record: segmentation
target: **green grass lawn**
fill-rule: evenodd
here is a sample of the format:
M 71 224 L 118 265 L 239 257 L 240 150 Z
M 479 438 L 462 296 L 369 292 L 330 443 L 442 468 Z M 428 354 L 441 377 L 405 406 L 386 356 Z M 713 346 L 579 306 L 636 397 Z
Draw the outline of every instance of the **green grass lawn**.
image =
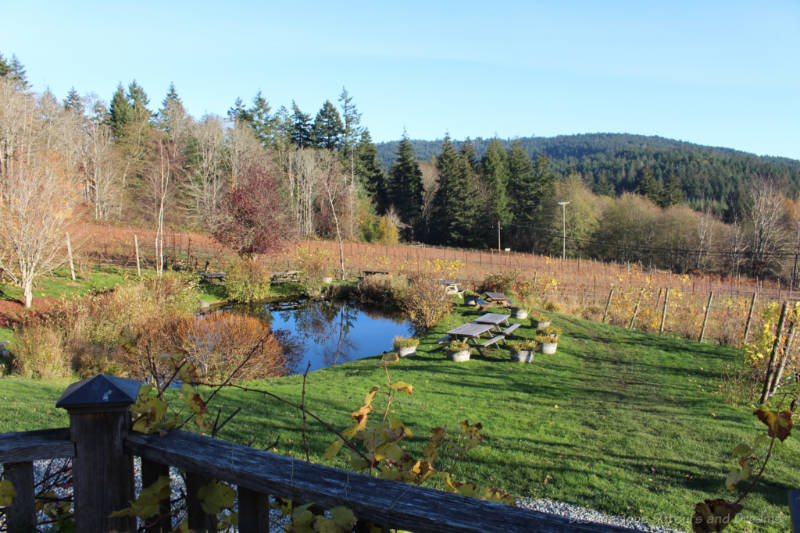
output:
M 431 428 L 442 425 L 455 429 L 459 420 L 483 423 L 486 441 L 461 462 L 444 461 L 459 479 L 494 485 L 520 496 L 556 499 L 688 530 L 694 503 L 703 499 L 726 496 L 723 481 L 734 462 L 729 453 L 740 441 L 750 441 L 765 429 L 748 407 L 736 408 L 723 404 L 719 391 L 723 367 L 740 357 L 736 350 L 636 332 L 559 315 L 553 321 L 565 330 L 556 355 L 537 354 L 534 364 L 511 363 L 506 348 L 490 349 L 485 360 L 475 357 L 467 363 L 451 363 L 433 342 L 449 328 L 474 318 L 472 312 L 462 307 L 425 336 L 417 355 L 391 367 L 392 378 L 413 384 L 414 395 L 398 395 L 393 412 L 417 435 L 406 444 L 418 456 Z M 260 447 L 274 446 L 281 453 L 304 457 L 300 415 L 281 403 L 256 394 L 227 390 L 214 401 L 226 412 L 240 406 L 244 409 L 223 431 L 222 437 Z M 376 357 L 309 373 L 305 400 L 310 409 L 340 429 L 349 425 L 349 413 L 359 406 L 368 388 L 385 382 Z M 800 487 L 800 447 L 795 436 L 780 445 L 763 481 L 745 502 L 745 510 L 727 531 L 785 531 L 788 527 L 787 489 Z M 68 381 L 35 382 L 14 378 L 1 378 L 0 387 L 3 409 L 0 432 L 66 425 L 65 415 L 52 407 Z M 300 400 L 302 375 L 253 383 L 294 401 Z M 322 452 L 334 438 L 309 420 L 308 436 L 312 460 L 321 461 Z M 529 327 L 516 330 L 523 336 L 533 335 Z
M 34 285 L 34 298 L 45 298 L 60 299 L 84 294 L 94 291 L 101 291 L 109 289 L 136 278 L 136 268 L 128 268 L 109 265 L 93 265 L 83 273 L 77 273 L 75 282 L 71 280 L 69 269 L 64 267 L 58 269 L 52 273 L 36 278 Z M 0 285 L 0 298 L 8 300 L 22 300 L 23 294 L 21 287 L 16 287 L 11 283 Z

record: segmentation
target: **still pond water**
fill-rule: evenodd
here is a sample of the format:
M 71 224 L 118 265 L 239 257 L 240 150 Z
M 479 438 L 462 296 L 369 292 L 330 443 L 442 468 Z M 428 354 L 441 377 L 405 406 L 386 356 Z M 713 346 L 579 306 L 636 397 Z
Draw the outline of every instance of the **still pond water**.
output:
M 410 336 L 414 334 L 411 324 L 401 315 L 392 315 L 384 311 L 371 310 L 346 301 L 302 300 L 287 302 L 274 302 L 252 306 L 242 310 L 259 316 L 279 335 L 290 359 L 289 374 L 302 374 L 310 363 L 311 371 L 379 354 L 391 350 L 394 336 Z

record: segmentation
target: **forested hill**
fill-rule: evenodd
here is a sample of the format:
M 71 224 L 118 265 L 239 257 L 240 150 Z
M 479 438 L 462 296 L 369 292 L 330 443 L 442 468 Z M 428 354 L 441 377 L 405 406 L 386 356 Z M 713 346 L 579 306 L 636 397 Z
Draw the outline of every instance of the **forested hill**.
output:
M 599 133 L 550 137 L 531 137 L 518 139 L 532 158 L 542 153 L 551 158 L 551 167 L 560 178 L 574 172 L 583 176 L 596 192 L 611 194 L 637 190 L 638 183 L 648 167 L 662 186 L 677 178 L 688 202 L 697 205 L 704 197 L 724 206 L 739 186 L 756 177 L 776 180 L 787 193 L 792 195 L 800 191 L 800 161 L 786 158 L 761 156 L 725 148 L 710 147 L 660 137 L 625 134 Z M 417 160 L 428 161 L 439 153 L 442 141 L 411 140 Z M 384 168 L 390 168 L 396 153 L 398 142 L 377 144 L 379 157 Z M 470 141 L 480 158 L 485 151 L 489 140 L 478 138 Z M 510 148 L 512 140 L 503 140 L 503 145 Z M 459 147 L 463 142 L 454 142 Z

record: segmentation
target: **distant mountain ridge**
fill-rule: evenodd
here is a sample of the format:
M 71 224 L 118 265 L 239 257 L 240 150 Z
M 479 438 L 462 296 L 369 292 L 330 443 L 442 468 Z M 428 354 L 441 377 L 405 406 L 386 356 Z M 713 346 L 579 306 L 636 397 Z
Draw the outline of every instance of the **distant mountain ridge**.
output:
M 788 195 L 795 195 L 800 189 L 800 160 L 771 156 L 761 156 L 728 148 L 707 146 L 655 136 L 609 133 L 592 133 L 551 137 L 529 137 L 517 139 L 532 158 L 544 153 L 551 161 L 551 168 L 560 178 L 572 173 L 578 173 L 596 192 L 617 193 L 636 190 L 644 167 L 648 167 L 660 184 L 664 184 L 673 176 L 677 178 L 688 202 L 697 206 L 703 199 L 712 201 L 718 210 L 724 210 L 729 199 L 754 179 L 774 179 Z M 442 141 L 411 140 L 415 155 L 420 161 L 429 161 L 439 153 Z M 379 159 L 384 168 L 389 168 L 395 157 L 398 141 L 377 144 Z M 479 158 L 483 156 L 490 139 L 477 138 L 470 140 Z M 500 139 L 504 146 L 508 149 L 514 140 Z M 453 141 L 458 149 L 464 141 Z

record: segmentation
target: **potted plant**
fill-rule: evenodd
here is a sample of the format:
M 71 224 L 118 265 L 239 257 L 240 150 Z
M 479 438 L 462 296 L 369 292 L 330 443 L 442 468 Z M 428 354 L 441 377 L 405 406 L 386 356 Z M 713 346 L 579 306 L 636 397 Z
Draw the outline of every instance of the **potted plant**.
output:
M 395 336 L 393 340 L 393 347 L 400 357 L 406 357 L 415 354 L 418 345 L 420 341 L 416 338 L 408 338 L 399 336 Z
M 455 340 L 451 340 L 447 345 L 445 349 L 447 355 L 449 359 L 455 362 L 464 362 L 470 360 L 470 347 L 465 341 Z
M 511 360 L 518 362 L 532 363 L 534 359 L 534 355 L 537 348 L 537 342 L 532 339 L 523 339 L 521 340 L 515 340 L 507 341 L 507 344 L 511 350 Z
M 463 296 L 465 305 L 472 306 L 477 306 L 477 300 L 479 299 L 479 295 L 473 291 L 469 290 L 465 290 Z
M 562 331 L 558 328 L 553 326 L 549 326 L 539 330 L 537 333 L 536 340 L 540 345 L 542 354 L 552 354 L 556 353 L 558 341 Z
M 516 319 L 524 319 L 528 317 L 528 309 L 523 307 L 515 306 L 511 306 L 512 317 Z
M 541 329 L 550 326 L 551 322 L 545 315 L 539 312 L 535 312 L 530 315 L 531 324 L 533 328 L 537 329 Z

